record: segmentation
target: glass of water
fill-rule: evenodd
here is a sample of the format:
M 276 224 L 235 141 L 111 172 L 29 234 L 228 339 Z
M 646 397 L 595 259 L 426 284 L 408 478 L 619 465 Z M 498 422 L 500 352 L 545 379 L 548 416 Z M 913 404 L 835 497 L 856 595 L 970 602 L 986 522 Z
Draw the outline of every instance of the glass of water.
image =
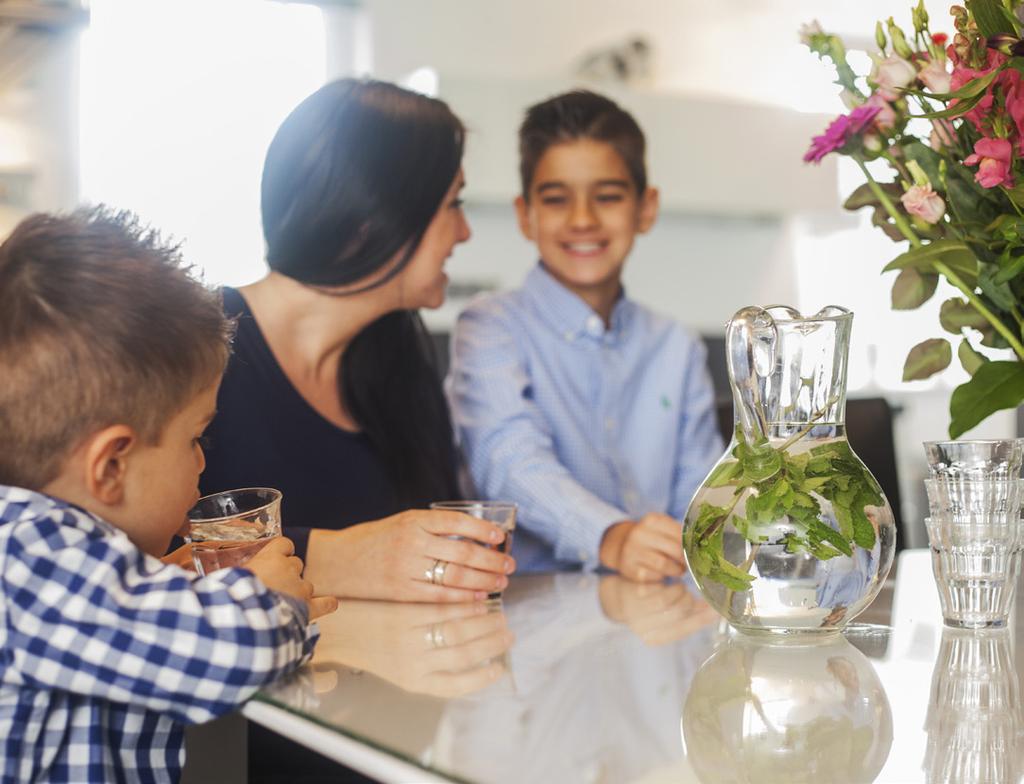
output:
M 250 559 L 271 539 L 281 535 L 280 506 L 282 495 L 278 490 L 270 488 L 246 488 L 217 493 L 201 498 L 189 513 L 189 531 L 186 541 L 192 544 L 193 561 L 198 572 L 204 575 L 221 568 L 241 565 Z
M 516 522 L 516 505 L 510 502 L 498 501 L 466 500 L 468 501 L 454 501 L 434 502 L 430 504 L 430 509 L 460 512 L 495 524 L 505 532 L 504 540 L 491 548 L 506 554 L 510 552 L 512 544 L 512 538 Z M 492 600 L 501 599 L 501 592 L 492 592 L 488 598 Z M 459 539 L 465 537 L 453 536 L 450 538 Z

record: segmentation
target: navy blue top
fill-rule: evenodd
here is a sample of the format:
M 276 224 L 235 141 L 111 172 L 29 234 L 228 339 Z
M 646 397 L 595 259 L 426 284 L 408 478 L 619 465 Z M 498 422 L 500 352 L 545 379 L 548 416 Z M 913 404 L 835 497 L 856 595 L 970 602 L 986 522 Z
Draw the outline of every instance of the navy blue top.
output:
M 365 435 L 345 430 L 324 419 L 299 394 L 276 361 L 244 298 L 233 288 L 223 288 L 225 314 L 237 318 L 237 334 L 217 400 L 218 412 L 207 430 L 206 468 L 199 481 L 202 494 L 243 487 L 264 486 L 281 490 L 283 533 L 295 542 L 296 554 L 305 560 L 310 528 L 337 529 L 401 512 L 394 483 Z

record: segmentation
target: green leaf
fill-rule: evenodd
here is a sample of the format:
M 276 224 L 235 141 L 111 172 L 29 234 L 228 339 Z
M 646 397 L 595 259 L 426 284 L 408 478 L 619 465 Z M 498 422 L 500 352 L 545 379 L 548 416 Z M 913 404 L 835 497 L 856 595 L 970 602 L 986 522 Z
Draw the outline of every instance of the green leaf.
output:
M 855 544 L 867 550 L 871 550 L 875 546 L 876 536 L 874 527 L 864 512 L 862 505 L 858 510 L 854 510 L 854 515 L 853 519 L 854 527 L 854 532 L 853 537 Z
M 996 411 L 1016 407 L 1024 400 L 1024 363 L 1016 361 L 990 361 L 980 366 L 970 380 L 956 388 L 952 395 L 950 405 L 951 422 L 949 428 L 950 437 L 956 439 Z
M 881 204 L 880 200 L 868 183 L 863 183 L 854 190 L 842 205 L 845 209 L 853 211 L 866 206 L 877 206 Z M 898 183 L 876 183 L 880 188 L 893 199 L 898 200 L 903 191 Z
M 960 109 L 969 101 L 974 101 L 970 107 L 960 110 L 964 113 L 982 98 L 991 84 L 1007 66 L 1004 64 L 983 76 L 971 80 L 955 91 L 944 93 L 933 93 L 917 90 L 905 90 L 909 93 L 915 94 L 945 102 L 958 99 L 958 105 L 953 108 Z M 938 112 L 922 115 L 910 115 L 913 116 L 926 117 L 937 116 Z
M 852 556 L 852 549 L 847 539 L 837 531 L 819 520 L 815 520 L 809 527 L 808 531 L 809 535 L 815 538 L 819 541 L 826 541 L 834 546 L 845 555 Z
M 952 357 L 952 351 L 949 343 L 945 338 L 928 339 L 918 344 L 911 349 L 905 361 L 902 381 L 923 380 L 945 369 L 950 364 Z
M 971 346 L 971 345 L 965 337 L 960 343 L 957 354 L 960 362 L 965 371 L 969 374 L 973 376 L 980 366 L 990 360 Z
M 878 206 L 873 209 L 871 222 L 873 226 L 880 228 L 893 242 L 902 242 L 907 240 L 899 227 L 896 226 L 888 212 L 884 207 Z
M 959 117 L 974 108 L 984 96 L 984 91 L 973 96 L 957 100 L 957 103 L 944 109 L 918 114 L 908 114 L 908 117 L 924 119 L 947 119 Z M 916 93 L 928 98 L 933 98 L 944 101 L 949 100 L 956 96 L 949 94 L 940 95 L 911 90 L 910 93 Z M 962 89 L 970 87 L 975 82 L 971 82 Z M 986 89 L 990 82 L 985 82 Z M 979 82 L 983 80 L 975 80 Z
M 971 250 L 962 241 L 941 239 L 913 248 L 899 255 L 883 268 L 883 273 L 893 270 L 911 268 L 935 273 L 934 265 L 937 261 L 944 263 L 968 284 L 973 286 L 978 276 L 978 262 Z
M 737 460 L 733 460 L 720 463 L 712 470 L 705 483 L 705 487 L 715 488 L 737 483 L 735 481 L 743 472 L 743 468 L 741 462 Z
M 985 296 L 989 298 L 995 306 L 1003 311 L 1011 312 L 1017 303 L 1017 299 L 1010 287 L 1007 283 L 998 282 L 990 268 L 983 267 L 977 279 L 977 284 L 981 289 Z
M 1024 253 L 1015 257 L 1009 258 L 1007 264 L 1001 267 L 997 273 L 992 278 L 992 283 L 997 285 L 1006 283 L 1024 271 Z
M 996 0 L 966 0 L 966 7 L 972 14 L 980 32 L 987 38 L 1002 33 L 1016 34 L 1016 29 L 1008 18 L 1001 3 Z
M 991 326 L 985 317 L 972 306 L 968 301 L 958 297 L 954 297 L 942 303 L 939 316 L 940 324 L 947 332 L 958 335 L 962 334 L 962 328 L 972 328 L 982 332 L 986 331 Z
M 893 286 L 891 298 L 891 307 L 896 310 L 911 310 L 917 308 L 929 300 L 935 292 L 939 280 L 938 275 L 926 272 L 923 273 L 913 268 L 904 268 L 898 275 Z

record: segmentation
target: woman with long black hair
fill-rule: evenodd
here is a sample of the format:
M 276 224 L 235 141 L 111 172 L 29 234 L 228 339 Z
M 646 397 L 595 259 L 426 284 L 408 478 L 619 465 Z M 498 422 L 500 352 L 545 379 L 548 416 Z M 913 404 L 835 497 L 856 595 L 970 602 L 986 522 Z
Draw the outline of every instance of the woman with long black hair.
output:
M 461 207 L 463 126 L 446 104 L 387 83 L 347 79 L 329 83 L 303 101 L 283 122 L 269 147 L 263 171 L 261 211 L 270 273 L 252 286 L 224 290 L 225 311 L 238 322 L 234 351 L 220 390 L 217 415 L 208 430 L 207 467 L 200 484 L 204 494 L 237 487 L 270 485 L 283 491 L 282 525 L 306 564 L 306 576 L 321 594 L 394 600 L 473 601 L 505 586 L 513 559 L 485 546 L 504 538 L 498 527 L 465 515 L 416 509 L 458 495 L 452 430 L 429 337 L 416 310 L 441 306 L 445 295 L 444 261 L 471 234 Z M 481 543 L 452 539 L 455 534 Z

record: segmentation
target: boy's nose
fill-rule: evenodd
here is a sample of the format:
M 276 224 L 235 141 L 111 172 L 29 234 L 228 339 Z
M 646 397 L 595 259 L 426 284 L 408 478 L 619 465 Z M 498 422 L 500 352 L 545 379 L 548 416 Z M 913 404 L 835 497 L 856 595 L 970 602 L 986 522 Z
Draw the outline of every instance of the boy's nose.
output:
M 589 228 L 593 226 L 597 223 L 597 218 L 589 199 L 578 199 L 573 202 L 572 209 L 570 215 L 570 226 L 573 228 Z

